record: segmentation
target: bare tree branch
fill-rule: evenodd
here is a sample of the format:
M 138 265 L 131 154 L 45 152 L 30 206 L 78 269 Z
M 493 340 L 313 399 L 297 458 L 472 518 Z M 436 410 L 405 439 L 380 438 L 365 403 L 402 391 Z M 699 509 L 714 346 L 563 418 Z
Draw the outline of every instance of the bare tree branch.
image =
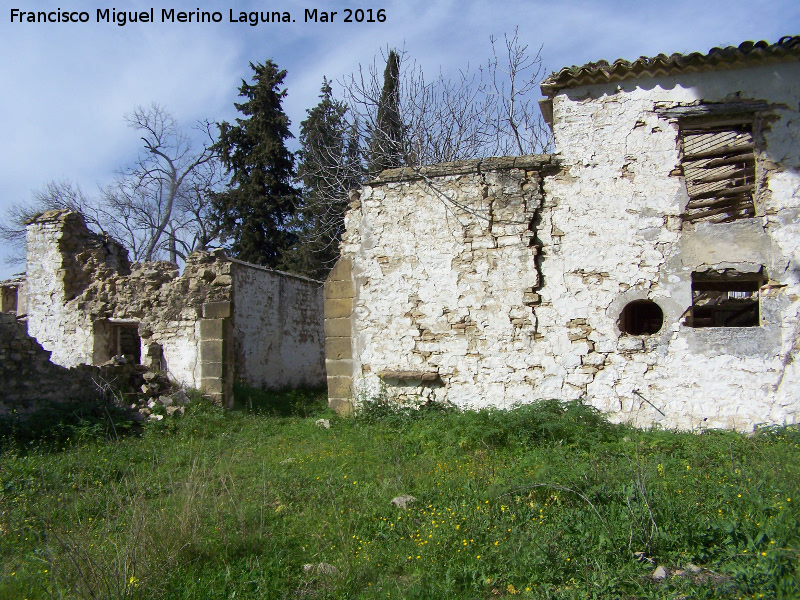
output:
M 142 134 L 143 149 L 132 166 L 119 172 L 113 183 L 99 190 L 99 194 L 89 197 L 77 186 L 67 181 L 51 181 L 41 190 L 34 193 L 31 201 L 11 206 L 0 223 L 0 239 L 15 249 L 8 263 L 17 264 L 24 262 L 25 246 L 25 223 L 45 210 L 66 209 L 82 213 L 91 228 L 108 234 L 120 241 L 137 261 L 168 258 L 174 263 L 196 249 L 207 249 L 219 236 L 219 231 L 210 218 L 210 193 L 222 188 L 222 172 L 215 153 L 210 149 L 213 142 L 212 124 L 206 120 L 195 125 L 198 135 L 190 136 L 163 107 L 153 103 L 150 107 L 137 107 L 125 117 L 126 122 Z

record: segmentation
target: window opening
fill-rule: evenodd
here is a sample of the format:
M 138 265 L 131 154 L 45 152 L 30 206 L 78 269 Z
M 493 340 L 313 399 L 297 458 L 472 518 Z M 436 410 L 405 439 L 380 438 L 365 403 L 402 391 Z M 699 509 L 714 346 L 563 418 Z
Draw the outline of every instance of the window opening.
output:
M 138 332 L 138 325 L 125 325 L 115 324 L 117 342 L 116 355 L 121 355 L 133 360 L 135 364 L 141 364 L 141 341 Z
M 138 333 L 138 323 L 125 323 L 111 322 L 107 320 L 98 320 L 94 324 L 93 364 L 102 364 L 116 356 L 124 356 L 135 364 L 141 364 L 141 339 Z
M 684 221 L 692 222 L 705 221 L 716 223 L 727 222 L 755 216 L 754 194 L 755 190 L 755 157 L 753 137 L 753 114 L 726 115 L 723 122 L 718 118 L 711 120 L 686 120 L 681 122 L 680 135 L 682 146 L 681 165 L 690 200 L 682 217 Z
M 659 332 L 663 325 L 663 311 L 656 303 L 650 300 L 636 300 L 626 305 L 621 314 L 619 320 L 619 327 L 622 332 L 632 335 L 651 335 Z
M 11 312 L 16 313 L 18 304 L 18 288 L 15 286 L 4 286 L 0 288 L 0 312 Z
M 703 273 L 692 273 L 692 304 L 686 324 L 694 328 L 713 327 L 755 327 L 760 325 L 759 292 L 763 279 L 761 274 L 730 272 L 720 273 L 712 271 Z

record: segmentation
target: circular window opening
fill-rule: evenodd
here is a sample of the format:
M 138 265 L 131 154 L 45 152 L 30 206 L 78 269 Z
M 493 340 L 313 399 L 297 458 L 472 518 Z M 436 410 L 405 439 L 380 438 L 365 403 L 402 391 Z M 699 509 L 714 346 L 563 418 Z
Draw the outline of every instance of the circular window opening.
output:
M 633 335 L 651 335 L 660 331 L 663 325 L 663 311 L 656 303 L 650 300 L 636 300 L 626 305 L 621 314 L 619 320 L 619 325 L 622 332 Z

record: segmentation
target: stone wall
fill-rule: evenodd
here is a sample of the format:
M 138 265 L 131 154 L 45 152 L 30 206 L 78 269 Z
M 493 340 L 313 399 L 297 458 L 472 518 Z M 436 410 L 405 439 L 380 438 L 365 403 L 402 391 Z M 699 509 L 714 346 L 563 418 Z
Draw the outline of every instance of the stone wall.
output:
M 182 276 L 174 264 L 163 262 L 129 264 L 123 247 L 109 238 L 90 232 L 80 214 L 54 210 L 38 216 L 28 226 L 28 258 L 27 287 L 30 298 L 28 314 L 29 330 L 59 365 L 102 364 L 120 352 L 123 339 L 131 340 L 126 347 L 154 369 L 165 372 L 173 382 L 205 390 L 217 402 L 230 407 L 234 380 L 241 380 L 253 386 L 271 388 L 323 384 L 325 380 L 323 344 L 322 283 L 230 259 L 222 251 L 194 253 L 187 257 Z
M 464 406 L 508 405 L 532 399 L 532 390 L 541 368 L 533 349 L 538 338 L 536 317 L 532 308 L 539 302 L 538 244 L 534 231 L 542 201 L 541 176 L 554 165 L 548 155 L 446 164 L 409 173 L 400 169 L 383 172 L 380 179 L 363 188 L 360 201 L 349 211 L 342 245 L 341 282 L 329 280 L 327 306 L 345 309 L 348 295 L 352 294 L 353 318 L 351 369 L 354 395 L 384 393 L 401 402 L 448 401 Z M 328 359 L 347 359 L 347 336 L 328 340 Z M 347 362 L 339 362 L 336 376 L 329 371 L 329 383 L 345 385 Z M 346 265 L 352 265 L 352 283 L 347 281 Z M 340 351 L 332 357 L 334 343 Z M 331 308 L 327 317 L 335 318 Z
M 232 330 L 233 353 L 236 363 L 236 377 L 256 387 L 271 389 L 293 386 L 319 386 L 325 384 L 322 290 L 321 282 L 291 274 L 279 272 L 236 260 L 230 259 L 232 264 L 234 315 Z
M 19 322 L 10 314 L 0 313 L 0 416 L 4 416 L 14 410 L 23 413 L 33 411 L 44 402 L 90 401 L 100 397 L 100 391 L 94 380 L 100 381 L 100 369 L 84 368 L 69 369 L 50 363 L 50 353 L 43 349 L 40 344 L 26 333 L 24 324 Z
M 785 83 L 800 79 L 800 64 L 781 64 L 582 87 L 558 93 L 552 101 L 557 155 L 441 165 L 415 171 L 391 170 L 363 188 L 359 203 L 348 212 L 341 256 L 352 267 L 352 323 L 348 359 L 346 335 L 338 336 L 342 354 L 331 390 L 350 377 L 354 396 L 384 394 L 400 402 L 448 401 L 463 407 L 508 406 L 541 398 L 586 399 L 616 420 L 681 428 L 724 427 L 748 430 L 760 423 L 796 423 L 800 417 L 800 381 L 795 359 L 800 342 L 800 90 Z M 678 117 L 702 103 L 752 105 L 756 168 L 755 216 L 727 223 L 694 223 L 683 219 L 689 197 L 682 173 Z M 693 302 L 692 281 L 695 274 L 728 273 L 759 274 L 757 326 L 693 328 L 687 319 Z M 635 301 L 652 301 L 664 313 L 660 330 L 650 334 L 624 333 L 621 319 L 626 306 Z M 342 406 L 342 393 L 331 393 L 332 405 Z M 347 300 L 330 292 L 327 302 Z

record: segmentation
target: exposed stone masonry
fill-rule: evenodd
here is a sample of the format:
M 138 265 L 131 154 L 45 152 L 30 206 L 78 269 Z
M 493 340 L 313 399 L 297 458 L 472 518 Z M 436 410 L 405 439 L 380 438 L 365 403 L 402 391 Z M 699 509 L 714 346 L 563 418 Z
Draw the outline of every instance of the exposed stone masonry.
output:
M 352 262 L 352 283 L 339 271 L 328 282 L 328 317 L 347 303 L 346 293 L 353 294 L 353 317 L 357 326 L 348 349 L 346 336 L 328 340 L 329 378 L 332 383 L 343 388 L 338 397 L 345 396 L 345 375 L 330 375 L 333 346 L 343 360 L 351 350 L 355 393 L 373 394 L 385 390 L 399 402 L 433 401 L 456 395 L 475 407 L 488 402 L 487 386 L 521 402 L 530 390 L 530 364 L 522 351 L 511 361 L 491 358 L 497 348 L 528 348 L 537 337 L 537 319 L 533 308 L 539 303 L 538 247 L 534 227 L 542 201 L 541 176 L 555 165 L 549 156 L 468 161 L 428 167 L 415 171 L 398 169 L 383 172 L 378 180 L 365 187 L 349 214 L 340 267 Z M 334 366 L 344 369 L 349 363 L 339 362 Z
M 118 354 L 132 353 L 132 358 L 166 374 L 175 383 L 203 389 L 217 402 L 230 407 L 234 381 L 238 378 L 253 386 L 272 388 L 301 385 L 318 385 L 324 382 L 322 303 L 322 283 L 227 258 L 223 251 L 195 252 L 187 257 L 182 275 L 176 265 L 166 262 L 130 264 L 125 250 L 113 239 L 90 231 L 80 215 L 66 211 L 49 211 L 28 223 L 27 238 L 28 251 L 26 280 L 28 330 L 51 355 L 54 363 L 67 367 L 83 364 L 102 364 Z
M 81 365 L 70 369 L 51 363 L 50 352 L 43 349 L 37 341 L 26 333 L 24 323 L 19 322 L 12 314 L 0 313 L 0 401 L 0 416 L 4 416 L 15 410 L 21 414 L 32 412 L 47 402 L 84 402 L 97 400 L 103 396 L 104 389 L 109 383 L 119 388 L 133 389 L 136 382 L 132 372 L 124 366 L 112 366 L 100 367 Z

